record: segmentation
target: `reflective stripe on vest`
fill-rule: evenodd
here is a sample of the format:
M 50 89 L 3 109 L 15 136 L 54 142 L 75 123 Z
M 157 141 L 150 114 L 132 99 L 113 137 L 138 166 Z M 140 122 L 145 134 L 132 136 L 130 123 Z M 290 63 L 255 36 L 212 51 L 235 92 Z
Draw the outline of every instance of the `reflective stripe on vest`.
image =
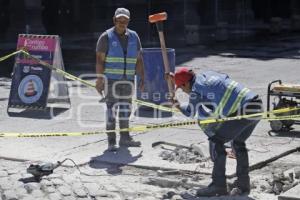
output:
M 229 85 L 222 98 L 216 110 L 213 115 L 216 119 L 219 115 L 223 114 L 223 110 L 227 103 L 234 89 L 237 85 L 238 83 L 234 81 L 232 81 Z M 239 93 L 237 97 L 229 110 L 228 115 L 232 114 L 237 111 L 237 110 L 241 103 L 243 99 L 247 94 L 247 93 L 251 91 L 247 88 L 243 88 Z M 216 130 L 219 129 L 222 123 L 216 123 L 214 127 L 210 127 L 211 130 L 206 130 L 205 132 L 208 137 L 211 137 L 216 134 L 215 133 Z M 208 124 L 202 124 L 201 126 L 199 122 L 199 126 L 203 129 L 207 129 L 208 128 Z
M 246 96 L 248 92 L 249 92 L 251 91 L 247 88 L 243 88 L 239 93 L 238 96 L 230 109 L 228 113 L 229 113 L 229 115 L 236 112 L 241 103 L 241 102 L 245 96 Z
M 105 69 L 105 73 L 116 74 L 123 75 L 124 71 L 123 69 Z M 135 70 L 126 70 L 126 75 L 135 75 Z
M 122 57 L 106 57 L 105 62 L 110 63 L 124 63 L 124 58 Z M 137 60 L 136 58 L 126 58 L 126 63 L 136 64 Z
M 238 84 L 237 82 L 233 81 L 231 81 L 221 100 L 214 113 L 216 115 L 214 116 L 222 115 L 223 111 L 223 110 L 229 99 L 232 93 L 232 92 L 234 89 Z

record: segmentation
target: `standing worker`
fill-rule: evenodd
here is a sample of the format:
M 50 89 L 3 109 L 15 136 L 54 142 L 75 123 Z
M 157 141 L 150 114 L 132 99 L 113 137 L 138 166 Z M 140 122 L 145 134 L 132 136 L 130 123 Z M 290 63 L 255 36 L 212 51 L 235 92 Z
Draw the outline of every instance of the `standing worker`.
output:
M 231 141 L 236 155 L 237 166 L 236 168 L 237 180 L 234 184 L 235 191 L 238 191 L 238 194 L 243 194 L 250 193 L 249 165 L 248 154 L 245 142 L 259 122 L 259 118 L 244 119 L 201 125 L 201 120 L 209 118 L 221 118 L 258 113 L 262 111 L 262 102 L 258 96 L 248 89 L 231 79 L 225 74 L 212 71 L 207 71 L 196 75 L 193 71 L 186 68 L 180 68 L 174 75 L 170 74 L 167 78 L 171 78 L 176 83 L 176 89 L 181 88 L 183 92 L 189 94 L 189 105 L 181 106 L 175 101 L 176 106 L 184 114 L 190 117 L 194 117 L 196 113 L 198 114 L 199 124 L 207 136 L 210 143 L 210 151 L 211 157 L 214 163 L 212 174 L 212 182 L 208 187 L 197 190 L 197 196 L 209 197 L 214 196 L 224 195 L 228 194 L 225 174 L 226 164 L 226 153 L 224 144 Z
M 118 108 L 119 108 L 118 116 L 120 129 L 124 129 L 129 128 L 129 119 L 131 112 L 131 108 L 132 96 L 134 92 L 134 78 L 135 74 L 139 75 L 139 82 L 138 87 L 142 92 L 144 88 L 144 69 L 141 52 L 141 45 L 139 37 L 137 33 L 127 28 L 130 20 L 130 13 L 128 9 L 124 8 L 117 8 L 113 17 L 114 27 L 107 30 L 99 37 L 96 48 L 96 71 L 97 75 L 96 86 L 97 91 L 102 95 L 103 90 L 106 95 L 105 97 L 107 106 L 106 117 L 106 130 L 115 130 L 116 126 L 116 116 Z M 140 146 L 141 142 L 133 140 L 133 138 L 129 136 L 129 131 L 122 131 L 120 134 L 119 146 L 136 147 Z M 117 151 L 116 140 L 116 133 L 113 132 L 108 133 L 108 151 Z

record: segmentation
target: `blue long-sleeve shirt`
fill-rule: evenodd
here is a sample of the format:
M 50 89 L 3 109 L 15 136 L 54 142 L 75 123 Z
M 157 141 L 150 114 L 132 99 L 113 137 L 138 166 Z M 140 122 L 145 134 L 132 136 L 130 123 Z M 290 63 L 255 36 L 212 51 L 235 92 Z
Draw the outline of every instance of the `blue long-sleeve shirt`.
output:
M 181 105 L 181 111 L 185 116 L 193 117 L 198 114 L 198 120 L 204 119 L 210 117 L 216 118 L 217 117 L 226 117 L 234 113 L 242 106 L 247 102 L 254 98 L 255 94 L 241 84 L 236 82 L 229 78 L 227 74 L 220 73 L 213 71 L 207 71 L 196 75 L 195 76 L 192 81 L 192 86 L 191 91 L 189 95 L 189 105 Z

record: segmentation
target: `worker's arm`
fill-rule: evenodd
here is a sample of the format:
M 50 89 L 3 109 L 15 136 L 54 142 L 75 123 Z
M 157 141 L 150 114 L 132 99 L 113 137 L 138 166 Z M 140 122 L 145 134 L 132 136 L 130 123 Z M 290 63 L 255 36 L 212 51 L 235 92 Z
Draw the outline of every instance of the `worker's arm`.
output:
M 141 51 L 138 52 L 136 67 L 136 73 L 139 77 L 139 81 L 138 86 L 140 90 L 140 91 L 144 91 L 144 67 L 142 55 Z
M 189 103 L 187 104 L 181 104 L 181 105 L 177 107 L 182 113 L 188 117 L 194 117 L 198 112 L 198 119 L 204 119 L 208 117 L 209 117 L 209 111 L 205 109 L 203 104 L 205 103 L 203 97 L 202 99 L 202 95 L 193 91 L 192 91 L 189 96 Z
M 105 71 L 104 64 L 106 56 L 106 54 L 102 52 L 96 52 L 96 76 L 97 74 L 96 87 L 97 91 L 101 94 L 104 89 L 105 80 L 104 79 L 104 69 Z

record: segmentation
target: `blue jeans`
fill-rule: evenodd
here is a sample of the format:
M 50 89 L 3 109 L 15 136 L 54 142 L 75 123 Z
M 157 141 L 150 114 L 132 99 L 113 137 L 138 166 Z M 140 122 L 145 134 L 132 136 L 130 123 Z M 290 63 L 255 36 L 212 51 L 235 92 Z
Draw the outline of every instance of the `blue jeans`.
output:
M 245 119 L 223 122 L 215 132 L 215 134 L 213 137 L 209 138 L 210 142 L 210 151 L 212 159 L 214 163 L 212 175 L 212 179 L 214 184 L 222 187 L 226 186 L 226 178 L 225 174 L 226 166 L 226 153 L 224 143 L 231 141 L 234 152 L 235 150 L 237 164 L 236 173 L 238 178 L 238 182 L 241 184 L 245 183 L 246 184 L 250 182 L 249 173 L 249 163 L 248 152 L 246 146 L 246 141 L 252 133 L 258 123 L 260 119 L 256 118 L 257 119 Z M 256 109 L 256 112 L 240 112 L 246 114 L 253 114 L 262 111 L 262 102 L 258 99 L 254 105 L 250 105 L 245 108 L 250 109 Z
M 116 130 L 116 117 L 118 114 L 119 122 L 119 128 L 124 129 L 129 128 L 129 118 L 131 114 L 132 101 L 132 97 L 134 88 L 132 87 L 133 81 L 129 81 L 126 84 L 123 79 L 121 83 L 117 80 L 108 80 L 108 89 L 106 97 L 106 103 L 107 107 L 106 116 L 106 130 Z M 116 132 L 111 132 L 107 133 L 108 137 L 108 141 L 111 145 L 116 143 Z M 121 131 L 120 134 L 120 140 L 128 140 L 130 136 L 128 131 Z

